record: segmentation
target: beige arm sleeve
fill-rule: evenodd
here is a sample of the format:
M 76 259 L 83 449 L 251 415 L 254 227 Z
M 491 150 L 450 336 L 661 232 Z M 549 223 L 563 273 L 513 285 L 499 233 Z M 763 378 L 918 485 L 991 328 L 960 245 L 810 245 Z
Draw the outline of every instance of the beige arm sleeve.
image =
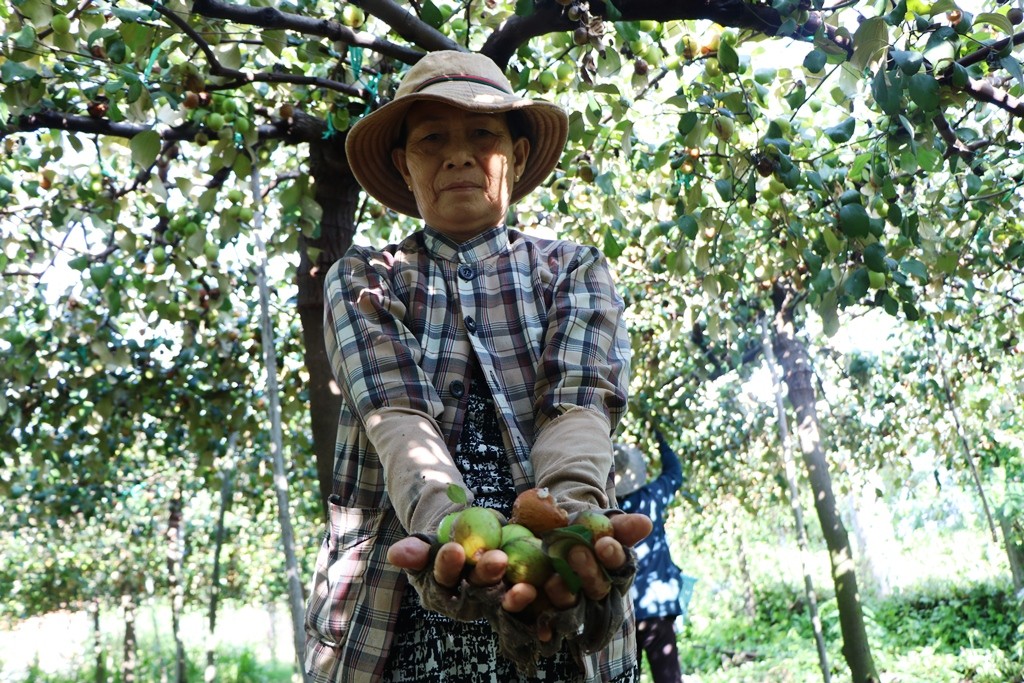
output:
M 433 417 L 422 412 L 404 408 L 382 408 L 369 414 L 365 420 L 367 434 L 377 452 L 384 471 L 386 489 L 400 521 L 408 533 L 436 533 L 438 525 L 446 513 L 463 507 L 452 502 L 447 495 L 448 484 L 454 483 L 464 488 L 469 503 L 473 503 L 473 495 L 466 485 L 446 446 L 439 427 Z
M 610 507 L 606 487 L 613 460 L 610 422 L 602 413 L 585 408 L 572 408 L 546 425 L 536 438 L 531 454 L 537 487 L 548 487 L 561 507 L 571 514 L 595 507 L 606 509 Z

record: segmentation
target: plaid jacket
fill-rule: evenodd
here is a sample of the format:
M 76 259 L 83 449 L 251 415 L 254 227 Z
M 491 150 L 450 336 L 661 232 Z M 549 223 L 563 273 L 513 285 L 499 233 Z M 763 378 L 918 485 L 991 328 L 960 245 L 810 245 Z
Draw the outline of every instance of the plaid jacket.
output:
M 333 266 L 326 280 L 325 340 L 342 396 L 329 524 L 316 563 L 306 617 L 307 643 L 304 666 L 315 682 L 380 681 L 406 580 L 403 573 L 386 562 L 386 548 L 406 535 L 388 498 L 381 463 L 362 426 L 362 416 L 382 407 L 410 408 L 434 416 L 452 452 L 460 437 L 473 355 L 478 359 L 494 395 L 518 492 L 534 485 L 529 448 L 542 427 L 568 407 L 581 406 L 604 413 L 614 429 L 625 408 L 630 348 L 622 319 L 622 303 L 600 250 L 565 241 L 540 239 L 500 226 L 460 245 L 427 228 L 380 252 L 357 246 Z M 632 618 L 607 648 L 586 660 L 587 681 L 608 681 L 636 662 Z

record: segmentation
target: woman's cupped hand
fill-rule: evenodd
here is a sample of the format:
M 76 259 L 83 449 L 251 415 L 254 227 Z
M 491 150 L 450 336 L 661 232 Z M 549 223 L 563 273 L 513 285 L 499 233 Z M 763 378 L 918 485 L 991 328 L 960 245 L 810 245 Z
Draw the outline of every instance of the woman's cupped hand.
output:
M 646 515 L 627 513 L 611 516 L 614 535 L 598 539 L 592 550 L 584 545 L 578 545 L 569 552 L 566 561 L 581 580 L 581 591 L 589 600 L 603 600 L 612 588 L 605 571 L 616 571 L 628 561 L 625 547 L 631 547 L 648 535 L 652 528 L 651 520 Z M 454 589 L 465 576 L 472 585 L 483 586 L 495 585 L 503 580 L 508 563 L 508 556 L 502 550 L 487 550 L 467 572 L 466 554 L 462 546 L 453 541 L 440 546 L 434 558 L 433 575 L 437 584 Z M 539 589 L 527 583 L 517 583 L 507 589 L 502 599 L 502 608 L 511 613 L 519 613 L 525 610 L 540 597 L 545 597 L 555 609 L 570 609 L 579 601 L 579 593 L 574 593 L 562 577 L 555 572 L 542 587 L 544 596 L 540 595 Z M 423 571 L 430 561 L 431 546 L 420 538 L 411 536 L 395 543 L 388 549 L 388 560 L 397 567 L 413 571 Z M 538 637 L 543 641 L 550 640 L 551 634 L 539 623 Z

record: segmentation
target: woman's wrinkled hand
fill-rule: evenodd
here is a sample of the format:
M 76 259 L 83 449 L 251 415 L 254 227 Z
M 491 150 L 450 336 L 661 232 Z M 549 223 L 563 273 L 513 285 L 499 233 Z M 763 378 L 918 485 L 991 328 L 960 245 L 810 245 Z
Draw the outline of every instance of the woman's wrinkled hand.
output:
M 439 584 L 448 588 L 455 588 L 463 577 L 466 566 L 466 555 L 462 546 L 454 542 L 449 542 L 439 548 L 434 560 L 433 571 L 434 580 Z M 430 558 L 431 546 L 424 540 L 411 536 L 397 542 L 390 547 L 387 555 L 390 563 L 400 568 L 420 572 L 426 568 Z M 507 555 L 498 549 L 485 552 L 466 578 L 472 585 L 483 586 L 495 585 L 502 580 L 507 564 Z
M 594 551 L 583 545 L 573 548 L 566 559 L 569 565 L 581 580 L 583 594 L 590 600 L 600 600 L 606 597 L 612 588 L 605 571 L 619 570 L 627 560 L 626 547 L 631 547 L 648 535 L 652 528 L 652 521 L 643 514 L 619 514 L 611 517 L 614 535 L 599 539 L 594 545 Z M 543 597 L 531 584 L 519 583 L 509 587 L 502 596 L 502 608 L 511 613 L 520 613 L 527 609 L 541 596 L 556 609 L 570 609 L 578 603 L 579 595 L 572 592 L 562 577 L 555 573 L 543 587 Z M 466 571 L 466 556 L 462 546 L 450 541 L 439 548 L 434 559 L 433 576 L 437 583 L 448 588 L 456 588 Z M 431 546 L 419 537 L 408 537 L 393 544 L 388 551 L 388 560 L 397 567 L 413 571 L 425 570 L 430 560 Z M 509 559 L 502 550 L 488 550 L 468 574 L 467 580 L 473 585 L 482 586 L 496 585 L 502 580 Z M 538 636 L 541 641 L 549 641 L 553 635 L 545 622 L 538 622 Z
M 606 575 L 605 570 L 615 571 L 625 564 L 627 556 L 624 548 L 633 546 L 649 534 L 653 526 L 651 520 L 646 515 L 630 513 L 610 517 L 615 535 L 599 539 L 595 544 L 593 552 L 583 544 L 573 547 L 566 559 L 569 565 L 581 579 L 583 592 L 590 600 L 600 600 L 607 596 L 612 586 Z M 560 575 L 554 574 L 545 586 L 546 594 L 556 608 L 564 609 L 574 606 L 578 600 L 578 596 L 572 592 Z

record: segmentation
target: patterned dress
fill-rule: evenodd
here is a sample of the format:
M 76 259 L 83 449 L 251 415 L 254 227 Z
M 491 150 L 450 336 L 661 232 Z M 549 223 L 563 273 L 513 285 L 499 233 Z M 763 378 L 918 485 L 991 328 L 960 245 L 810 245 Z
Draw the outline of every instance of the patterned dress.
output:
M 487 621 L 461 622 L 422 608 L 417 592 L 409 585 L 404 593 L 396 630 L 383 678 L 389 683 L 568 683 L 583 680 L 583 673 L 565 648 L 552 658 L 538 662 L 537 672 L 532 676 L 521 676 L 513 663 L 499 654 L 498 643 Z M 476 367 L 470 389 L 465 424 L 454 457 L 467 486 L 475 495 L 474 505 L 496 509 L 508 518 L 515 498 L 515 488 L 504 447 L 496 411 L 489 388 Z M 619 676 L 614 683 L 628 683 L 640 680 L 639 670 Z

